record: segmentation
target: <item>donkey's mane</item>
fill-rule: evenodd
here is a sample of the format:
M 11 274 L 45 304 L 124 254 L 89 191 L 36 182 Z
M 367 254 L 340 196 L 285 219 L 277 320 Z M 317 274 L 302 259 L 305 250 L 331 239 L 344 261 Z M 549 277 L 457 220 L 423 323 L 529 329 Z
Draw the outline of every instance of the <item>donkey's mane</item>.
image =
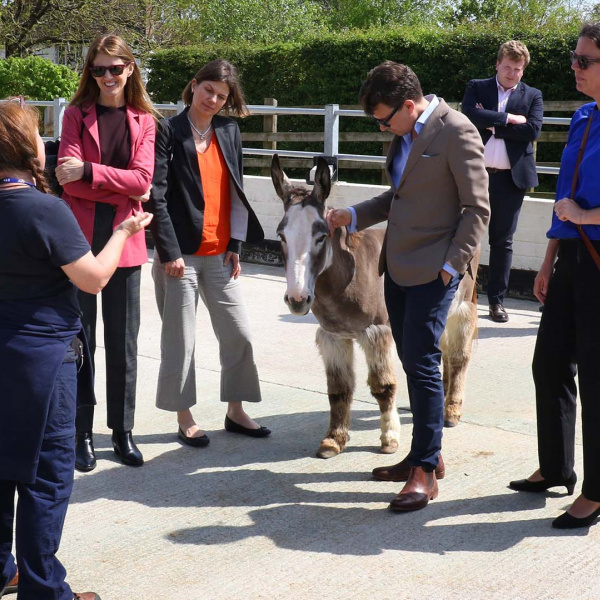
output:
M 348 234 L 345 241 L 348 248 L 353 250 L 357 249 L 360 245 L 364 237 L 364 232 L 355 232 L 357 233 Z

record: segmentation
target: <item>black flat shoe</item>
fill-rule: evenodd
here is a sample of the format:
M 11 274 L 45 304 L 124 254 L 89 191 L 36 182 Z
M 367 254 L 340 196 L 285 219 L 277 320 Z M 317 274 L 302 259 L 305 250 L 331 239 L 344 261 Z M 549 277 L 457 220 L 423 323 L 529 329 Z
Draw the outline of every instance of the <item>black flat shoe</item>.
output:
M 575 485 L 577 481 L 577 477 L 574 471 L 569 478 L 556 481 L 543 480 L 537 482 L 533 482 L 526 479 L 511 481 L 509 484 L 509 488 L 517 491 L 521 491 L 537 493 L 543 492 L 553 487 L 566 486 L 568 495 L 573 495 Z
M 591 526 L 600 514 L 600 507 L 588 516 L 583 518 L 578 518 L 574 517 L 567 512 L 566 512 L 555 519 L 552 523 L 552 527 L 559 529 L 567 529 L 586 528 Z
M 97 464 L 96 459 L 93 441 L 93 435 L 91 431 L 90 432 L 80 433 L 76 433 L 75 464 L 76 469 L 81 472 L 89 472 L 96 468 Z
M 115 454 L 120 457 L 122 463 L 129 466 L 141 466 L 144 462 L 143 456 L 133 440 L 132 431 L 120 432 L 113 431 L 112 438 L 112 443 Z
M 256 438 L 261 438 L 269 436 L 271 434 L 271 430 L 266 427 L 262 426 L 256 429 L 247 428 L 236 423 L 227 416 L 226 415 L 225 422 L 225 427 L 226 431 L 240 434 Z
M 178 432 L 178 438 L 185 444 L 196 447 L 204 447 L 209 445 L 210 440 L 206 434 L 200 437 L 192 437 L 186 436 L 180 426 Z

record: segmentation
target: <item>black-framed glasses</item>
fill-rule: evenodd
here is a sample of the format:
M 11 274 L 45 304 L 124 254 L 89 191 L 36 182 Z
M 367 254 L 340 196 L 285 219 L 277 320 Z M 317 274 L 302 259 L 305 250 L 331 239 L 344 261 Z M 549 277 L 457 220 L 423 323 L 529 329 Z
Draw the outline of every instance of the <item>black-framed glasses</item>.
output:
M 371 115 L 371 118 L 379 125 L 388 128 L 390 127 L 390 121 L 402 107 L 405 104 L 403 103 L 398 106 L 384 119 L 379 119 Z
M 90 66 L 89 69 L 91 73 L 94 78 L 99 78 L 104 76 L 107 70 L 112 76 L 118 76 L 122 74 L 127 66 L 129 66 L 130 62 L 126 63 L 117 65 L 103 66 Z
M 574 51 L 570 51 L 570 56 L 571 64 L 577 62 L 578 67 L 583 70 L 588 69 L 591 64 L 596 63 L 600 63 L 600 58 L 590 58 L 585 56 L 577 55 Z

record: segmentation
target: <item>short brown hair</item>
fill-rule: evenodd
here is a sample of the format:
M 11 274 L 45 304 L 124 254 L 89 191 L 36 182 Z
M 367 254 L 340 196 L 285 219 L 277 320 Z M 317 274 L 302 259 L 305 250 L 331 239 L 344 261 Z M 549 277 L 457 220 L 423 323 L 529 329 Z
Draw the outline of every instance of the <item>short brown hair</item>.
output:
M 512 40 L 502 44 L 500 47 L 497 58 L 497 62 L 500 63 L 505 57 L 516 62 L 524 60 L 524 68 L 527 67 L 530 62 L 530 54 L 525 44 L 517 40 Z
M 237 69 L 234 65 L 223 59 L 218 59 L 210 62 L 203 66 L 186 86 L 182 94 L 182 99 L 185 105 L 189 107 L 192 103 L 193 95 L 192 84 L 195 81 L 197 85 L 203 81 L 217 81 L 226 83 L 230 91 L 226 102 L 223 108 L 225 114 L 239 117 L 243 117 L 249 114 Z
M 133 71 L 125 86 L 125 101 L 128 106 L 150 114 L 155 118 L 159 116 L 155 110 L 143 83 L 140 71 L 131 50 L 124 40 L 115 34 L 97 36 L 89 47 L 77 91 L 69 105 L 80 106 L 97 102 L 101 90 L 91 74 L 90 69 L 99 54 L 105 54 L 115 58 L 120 59 L 124 62 L 133 64 Z
M 579 37 L 584 37 L 588 38 L 593 41 L 598 48 L 600 48 L 600 21 L 595 23 L 588 23 L 584 24 L 579 33 Z
M 418 101 L 424 96 L 417 75 L 408 66 L 391 61 L 386 61 L 374 68 L 368 73 L 366 81 L 362 85 L 359 94 L 359 101 L 366 114 L 372 115 L 379 104 L 383 103 L 391 107 L 401 107 L 407 99 Z
M 35 179 L 37 189 L 45 193 L 49 191 L 43 170 L 37 156 L 37 138 L 40 114 L 37 109 L 30 106 L 21 107 L 19 102 L 3 101 L 0 105 L 0 172 L 7 174 L 17 171 L 30 171 Z

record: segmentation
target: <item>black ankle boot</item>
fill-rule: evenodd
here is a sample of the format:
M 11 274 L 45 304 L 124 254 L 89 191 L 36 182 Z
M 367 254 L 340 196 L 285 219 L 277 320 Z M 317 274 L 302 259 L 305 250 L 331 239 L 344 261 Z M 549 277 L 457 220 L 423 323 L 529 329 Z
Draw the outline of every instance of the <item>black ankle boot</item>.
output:
M 93 470 L 97 465 L 93 442 L 93 435 L 91 431 L 90 432 L 80 433 L 76 433 L 75 464 L 76 469 L 81 472 L 88 472 Z
M 143 456 L 133 440 L 132 431 L 122 432 L 113 431 L 112 438 L 113 449 L 116 455 L 120 457 L 121 461 L 126 465 L 133 466 L 141 466 L 144 462 Z

